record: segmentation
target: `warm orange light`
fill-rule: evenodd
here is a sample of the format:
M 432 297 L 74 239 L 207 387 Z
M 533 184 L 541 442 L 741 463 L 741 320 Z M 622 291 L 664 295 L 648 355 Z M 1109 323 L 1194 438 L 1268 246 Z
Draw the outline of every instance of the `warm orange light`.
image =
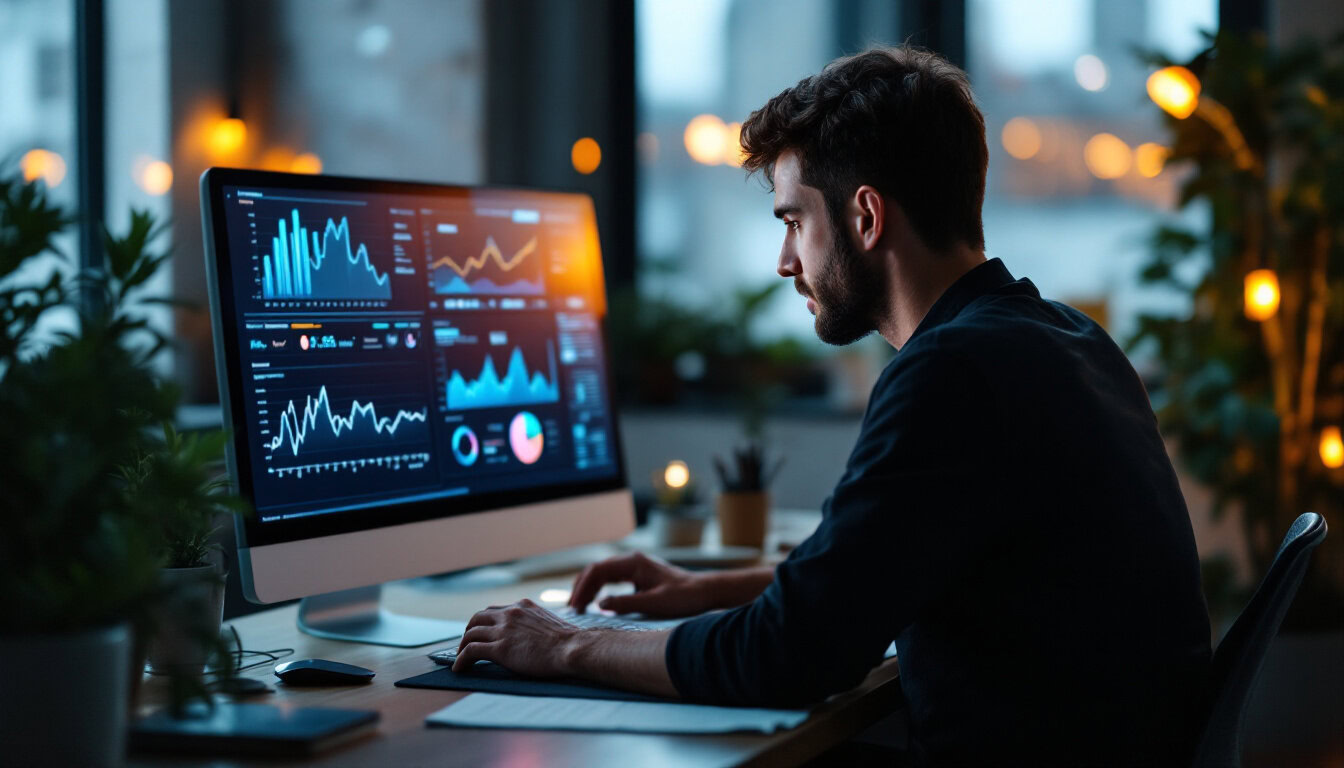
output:
M 685 487 L 689 482 L 690 476 L 689 469 L 686 463 L 680 460 L 673 460 L 666 466 L 663 477 L 664 481 L 669 488 L 678 489 Z
M 1098 133 L 1088 140 L 1084 147 L 1084 160 L 1089 170 L 1099 179 L 1115 179 L 1125 175 L 1129 170 L 1131 163 L 1131 154 L 1128 145 L 1122 140 L 1110 133 Z
M 302 153 L 294 158 L 290 164 L 290 171 L 295 173 L 310 174 L 317 174 L 321 172 L 323 167 L 321 160 L 316 154 L 310 153 Z
M 691 119 L 684 133 L 684 143 L 688 153 L 694 161 L 707 165 L 716 165 L 723 161 L 724 132 L 727 127 L 719 117 L 708 114 L 703 114 Z
M 288 171 L 295 158 L 294 150 L 282 145 L 265 149 L 255 166 L 265 170 L 280 171 Z
M 722 135 L 723 146 L 721 160 L 725 164 L 740 168 L 745 159 L 745 154 L 741 146 L 741 136 L 742 124 L 738 122 L 733 122 L 728 124 L 723 128 Z
M 146 163 L 140 170 L 136 180 L 139 186 L 151 195 L 162 195 L 170 191 L 173 181 L 173 171 L 169 163 L 159 160 Z
M 1161 108 L 1178 119 L 1184 119 L 1195 111 L 1201 87 L 1199 81 L 1190 70 L 1179 66 L 1169 66 L 1155 72 L 1147 79 L 1147 91 L 1151 99 Z
M 593 173 L 601 164 L 601 148 L 597 141 L 590 137 L 583 137 L 574 142 L 571 149 L 571 161 L 575 170 L 581 174 L 587 175 Z
M 247 139 L 247 131 L 246 124 L 239 118 L 228 118 L 221 120 L 214 125 L 209 134 L 209 148 L 215 155 L 230 155 L 241 149 Z
M 66 174 L 66 163 L 58 153 L 40 148 L 35 148 L 25 153 L 20 160 L 20 166 L 25 182 L 31 182 L 37 179 L 42 179 L 48 188 L 55 188 L 61 183 Z
M 1320 457 L 1325 466 L 1332 469 L 1337 469 L 1344 466 L 1344 439 L 1341 435 L 1340 427 L 1331 426 L 1323 429 L 1321 433 L 1319 448 Z
M 1025 117 L 1014 117 L 1005 124 L 1001 133 L 1001 142 L 1008 154 L 1017 159 L 1024 160 L 1032 158 L 1040 151 L 1042 144 L 1042 134 L 1035 122 Z
M 1245 276 L 1245 313 L 1248 318 L 1259 321 L 1267 320 L 1275 315 L 1280 301 L 1279 281 L 1275 272 L 1269 269 L 1256 269 Z
M 1149 142 L 1139 145 L 1134 151 L 1134 165 L 1140 175 L 1147 178 L 1151 178 L 1160 174 L 1164 166 L 1168 151 L 1165 147 L 1153 142 Z

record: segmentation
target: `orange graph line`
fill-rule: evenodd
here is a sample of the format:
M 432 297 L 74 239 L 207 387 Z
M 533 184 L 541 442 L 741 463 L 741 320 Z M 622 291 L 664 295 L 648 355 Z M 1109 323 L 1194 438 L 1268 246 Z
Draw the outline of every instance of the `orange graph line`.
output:
M 509 259 L 505 260 L 498 246 L 491 236 L 487 236 L 486 245 L 479 256 L 470 258 L 462 265 L 457 264 L 451 257 L 446 256 L 431 263 L 429 268 L 432 270 L 440 266 L 447 266 L 464 279 L 473 271 L 483 268 L 492 258 L 501 270 L 507 272 L 512 270 L 537 248 L 537 236 L 532 238 Z

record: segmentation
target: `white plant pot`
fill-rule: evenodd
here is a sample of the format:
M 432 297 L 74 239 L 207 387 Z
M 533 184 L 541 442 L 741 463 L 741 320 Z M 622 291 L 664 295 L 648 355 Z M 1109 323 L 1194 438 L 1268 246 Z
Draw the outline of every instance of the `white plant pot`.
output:
M 132 632 L 126 622 L 112 626 L 62 634 L 0 636 L 0 658 L 5 659 L 5 679 L 0 699 L 0 764 L 21 766 L 118 766 L 124 761 Z
M 209 657 L 209 641 L 218 636 L 222 620 L 224 585 L 220 568 L 214 564 L 191 568 L 167 568 L 160 571 L 160 583 L 173 594 L 155 614 L 155 630 L 146 648 L 146 658 L 154 672 L 184 672 L 196 674 L 202 671 Z

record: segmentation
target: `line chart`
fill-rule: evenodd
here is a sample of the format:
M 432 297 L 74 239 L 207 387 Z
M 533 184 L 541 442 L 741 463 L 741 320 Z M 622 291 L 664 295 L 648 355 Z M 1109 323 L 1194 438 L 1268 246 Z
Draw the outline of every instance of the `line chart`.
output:
M 435 293 L 442 294 L 475 293 L 480 294 L 518 293 L 527 294 L 541 294 L 544 289 L 536 269 L 529 269 L 532 279 L 527 276 L 521 276 L 509 283 L 508 275 L 524 264 L 532 265 L 528 258 L 538 249 L 538 239 L 535 235 L 510 256 L 506 258 L 493 236 L 487 236 L 485 244 L 479 255 L 471 257 L 460 263 L 451 256 L 444 256 L 430 263 L 429 268 L 433 278 Z M 481 274 L 475 280 L 469 280 L 473 273 Z
M 301 414 L 292 398 L 281 415 L 278 432 L 265 445 L 272 454 L 287 449 L 295 457 L 308 452 L 333 448 L 348 448 L 395 439 L 401 443 L 427 440 L 428 435 L 427 422 L 428 408 L 415 411 L 399 409 L 394 417 L 380 417 L 373 402 L 363 403 L 352 399 L 348 416 L 340 416 L 333 412 L 326 386 L 322 385 L 316 398 L 308 395 Z M 399 429 L 404 434 L 397 436 Z

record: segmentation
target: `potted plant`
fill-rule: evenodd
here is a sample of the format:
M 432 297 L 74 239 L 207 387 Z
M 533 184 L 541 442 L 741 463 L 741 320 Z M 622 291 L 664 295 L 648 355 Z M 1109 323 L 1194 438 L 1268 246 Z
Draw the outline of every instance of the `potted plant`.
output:
M 183 477 L 169 472 L 133 491 L 120 471 L 142 456 L 146 428 L 173 418 L 177 391 L 156 378 L 150 361 L 167 342 L 147 323 L 145 285 L 169 256 L 149 248 L 158 231 L 148 213 L 133 213 L 125 236 L 103 233 L 106 268 L 71 274 L 60 268 L 33 280 L 42 259 L 62 258 L 53 241 L 73 219 L 48 199 L 42 186 L 0 173 L 0 421 L 5 427 L 5 459 L 0 464 L 0 510 L 6 517 L 6 531 L 0 542 L 0 651 L 9 669 L 0 703 L 0 735 L 5 761 L 27 765 L 107 765 L 121 762 L 130 687 L 139 677 L 134 649 L 135 628 L 147 625 L 149 611 L 163 595 L 159 577 L 163 525 L 181 510 Z M 63 331 L 44 330 L 43 321 L 67 319 Z
M 759 441 L 752 439 L 742 448 L 734 449 L 732 467 L 716 454 L 714 464 L 723 488 L 717 503 L 721 542 L 725 546 L 740 546 L 763 547 L 767 527 L 770 502 L 767 488 L 784 463 L 782 458 L 776 461 L 767 469 L 764 449 Z
M 1206 230 L 1159 227 L 1141 280 L 1188 295 L 1193 310 L 1188 317 L 1144 316 L 1129 348 L 1152 353 L 1158 371 L 1150 389 L 1164 434 L 1174 440 L 1180 466 L 1214 491 L 1214 515 L 1239 514 L 1254 573 L 1229 615 L 1212 617 L 1224 630 L 1263 577 L 1290 522 L 1305 511 L 1320 512 L 1334 531 L 1344 530 L 1344 451 L 1338 431 L 1344 423 L 1344 182 L 1344 36 L 1323 48 L 1308 41 L 1277 51 L 1261 36 L 1247 39 L 1222 32 L 1193 61 L 1176 63 L 1154 54 L 1150 94 L 1167 113 L 1172 142 L 1168 162 L 1186 168 L 1181 204 L 1202 201 L 1212 213 Z M 1254 751 L 1256 725 L 1279 713 L 1286 747 L 1311 749 L 1314 736 L 1301 732 L 1306 723 L 1319 722 L 1337 744 L 1344 712 L 1339 695 L 1344 677 L 1344 537 L 1332 534 L 1318 550 L 1262 673 L 1261 705 L 1248 720 L 1248 751 Z M 1215 561 L 1204 568 L 1221 594 L 1227 595 L 1227 567 Z M 1319 683 L 1276 693 L 1267 687 L 1294 678 Z M 1308 665 L 1302 670 L 1276 669 L 1277 659 Z
M 167 421 L 162 426 L 161 439 L 147 440 L 135 463 L 120 469 L 129 494 L 140 496 L 149 486 L 166 478 L 177 484 L 173 496 L 176 506 L 162 519 L 159 553 L 163 564 L 158 576 L 165 598 L 152 613 L 152 625 L 145 652 L 150 666 L 156 672 L 178 672 L 198 676 L 216 647 L 222 620 L 225 572 L 221 549 L 214 538 L 219 529 L 220 515 L 239 510 L 236 498 L 227 494 L 229 484 L 226 478 L 213 472 L 227 442 L 227 433 L 219 431 L 182 435 Z

